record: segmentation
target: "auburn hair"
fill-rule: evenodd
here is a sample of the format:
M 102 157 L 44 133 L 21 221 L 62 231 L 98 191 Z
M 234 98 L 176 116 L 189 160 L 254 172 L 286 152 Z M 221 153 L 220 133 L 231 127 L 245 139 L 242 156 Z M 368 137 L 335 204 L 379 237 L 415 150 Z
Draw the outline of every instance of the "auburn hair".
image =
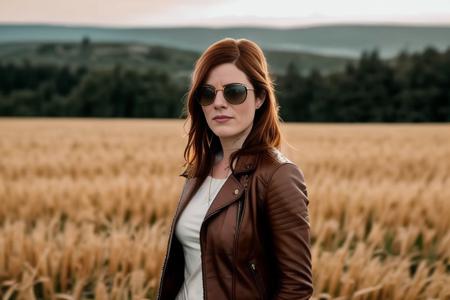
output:
M 206 178 L 214 163 L 214 157 L 221 149 L 220 140 L 208 126 L 200 104 L 196 100 L 196 92 L 199 86 L 205 82 L 211 70 L 218 65 L 226 63 L 232 63 L 245 74 L 254 87 L 256 96 L 260 97 L 265 95 L 265 99 L 261 107 L 255 111 L 252 128 L 241 148 L 230 154 L 230 169 L 234 173 L 233 163 L 242 155 L 251 154 L 257 154 L 257 163 L 264 153 L 267 153 L 270 148 L 274 147 L 279 149 L 281 143 L 280 120 L 278 113 L 279 107 L 274 91 L 274 85 L 269 73 L 266 59 L 260 47 L 255 43 L 247 39 L 239 39 L 225 38 L 214 43 L 207 48 L 196 61 L 183 113 L 186 117 L 186 122 L 190 121 L 190 125 L 187 144 L 184 151 L 185 162 L 182 167 L 187 167 L 188 177 L 199 177 L 201 182 Z

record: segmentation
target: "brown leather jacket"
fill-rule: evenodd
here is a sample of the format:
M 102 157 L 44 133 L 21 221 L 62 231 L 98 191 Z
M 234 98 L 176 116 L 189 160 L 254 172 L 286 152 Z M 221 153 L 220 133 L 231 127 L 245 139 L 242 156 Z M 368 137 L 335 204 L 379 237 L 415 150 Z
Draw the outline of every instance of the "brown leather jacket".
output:
M 310 244 L 310 230 L 307 192 L 303 172 L 276 148 L 271 153 L 258 160 L 256 155 L 241 156 L 238 160 L 233 174 L 229 176 L 209 208 L 201 226 L 200 235 L 204 298 L 209 300 L 242 299 L 309 299 L 313 292 Z M 184 258 L 182 246 L 174 234 L 175 225 L 181 213 L 195 192 L 193 188 L 197 178 L 188 178 L 187 171 L 179 175 L 187 178 L 171 225 L 166 256 L 162 270 L 157 300 L 171 300 L 175 298 L 184 281 Z

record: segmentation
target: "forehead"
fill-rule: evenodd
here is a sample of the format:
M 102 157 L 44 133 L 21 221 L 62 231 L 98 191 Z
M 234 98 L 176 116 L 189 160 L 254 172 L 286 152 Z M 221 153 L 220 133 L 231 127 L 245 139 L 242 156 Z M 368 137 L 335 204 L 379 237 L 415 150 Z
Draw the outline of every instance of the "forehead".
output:
M 245 73 L 239 69 L 234 64 L 230 63 L 226 63 L 214 67 L 210 71 L 204 83 L 215 86 L 220 86 L 225 85 L 231 83 L 245 83 L 251 85 Z

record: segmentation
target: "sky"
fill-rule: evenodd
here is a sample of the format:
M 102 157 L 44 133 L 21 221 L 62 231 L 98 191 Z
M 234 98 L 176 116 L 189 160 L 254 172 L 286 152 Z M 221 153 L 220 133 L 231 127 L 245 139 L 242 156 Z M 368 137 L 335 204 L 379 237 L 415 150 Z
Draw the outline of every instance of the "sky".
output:
M 353 23 L 376 24 L 386 23 L 393 24 L 442 25 L 450 25 L 450 0 L 369 0 L 314 0 L 310 1 L 298 0 L 277 0 L 273 1 L 253 0 L 170 0 L 161 1 L 145 0 L 0 0 L 0 23 L 34 23 L 128 27 L 139 26 L 165 27 L 188 26 L 207 26 L 211 27 L 234 26 L 265 26 L 282 27 L 305 26 L 327 24 L 349 24 Z

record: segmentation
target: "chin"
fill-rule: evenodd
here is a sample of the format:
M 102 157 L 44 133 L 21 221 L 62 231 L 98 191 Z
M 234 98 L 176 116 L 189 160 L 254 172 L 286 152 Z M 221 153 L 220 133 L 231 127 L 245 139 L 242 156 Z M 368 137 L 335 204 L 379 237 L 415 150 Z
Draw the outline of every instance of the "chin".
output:
M 235 135 L 239 133 L 237 132 L 239 131 L 233 130 L 230 128 L 215 128 L 213 131 L 216 136 L 223 138 L 230 137 Z
M 221 128 L 219 129 L 215 128 L 217 129 L 212 131 L 220 138 L 230 138 L 234 137 L 239 136 L 242 134 L 244 130 L 238 130 L 234 128 Z
M 222 138 L 229 138 L 234 136 L 237 134 L 229 133 L 217 133 L 217 135 L 216 133 L 217 137 Z

